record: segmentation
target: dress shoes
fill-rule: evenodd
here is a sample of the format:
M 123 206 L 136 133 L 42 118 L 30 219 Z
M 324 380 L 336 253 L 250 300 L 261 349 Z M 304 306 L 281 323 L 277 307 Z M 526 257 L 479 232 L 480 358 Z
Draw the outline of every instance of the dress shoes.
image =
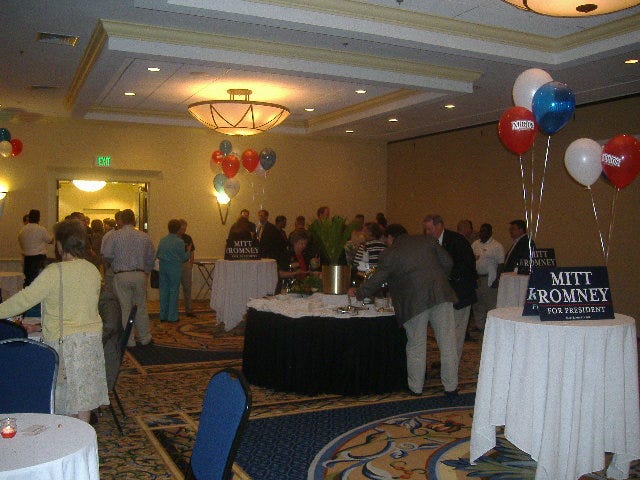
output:
M 446 397 L 451 400 L 459 396 L 457 395 L 459 394 L 458 389 L 456 389 L 452 391 L 444 391 L 445 397 Z
M 422 392 L 415 392 L 408 387 L 406 387 L 406 391 L 412 396 L 417 397 L 422 396 Z

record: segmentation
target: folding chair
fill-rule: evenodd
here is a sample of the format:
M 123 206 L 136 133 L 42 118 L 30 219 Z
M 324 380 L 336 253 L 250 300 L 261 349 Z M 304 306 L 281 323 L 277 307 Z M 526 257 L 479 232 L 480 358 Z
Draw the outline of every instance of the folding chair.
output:
M 7 413 L 54 413 L 54 397 L 58 368 L 58 354 L 53 348 L 43 343 L 25 338 L 15 338 L 0 341 L 0 365 L 2 365 L 2 373 L 0 377 L 0 412 Z
M 242 435 L 248 419 L 251 407 L 251 394 L 250 389 L 242 373 L 234 369 L 229 368 L 214 374 L 209 383 L 206 391 L 197 434 L 186 479 L 207 480 L 227 480 L 232 478 L 232 468 Z
M 120 366 L 121 364 L 127 347 L 127 343 L 133 327 L 135 318 L 137 311 L 137 305 L 133 305 L 130 311 L 127 322 L 119 341 L 120 351 Z M 123 429 L 118 419 L 112 402 L 110 402 L 109 407 L 115 423 L 121 435 L 125 435 Z M 126 418 L 126 413 L 125 413 L 116 390 L 117 377 L 111 392 L 118 405 L 123 417 Z
M 10 339 L 17 338 L 27 338 L 28 334 L 25 328 L 12 321 L 3 318 L 0 322 L 0 340 Z

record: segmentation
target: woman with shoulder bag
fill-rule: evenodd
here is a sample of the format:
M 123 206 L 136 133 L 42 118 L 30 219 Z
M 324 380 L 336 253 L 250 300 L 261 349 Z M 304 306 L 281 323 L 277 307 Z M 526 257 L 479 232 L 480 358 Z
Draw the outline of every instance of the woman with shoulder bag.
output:
M 62 260 L 48 265 L 30 285 L 0 304 L 0 318 L 6 318 L 20 313 L 37 304 L 42 303 L 42 339 L 59 353 L 59 370 L 55 394 L 55 413 L 73 416 L 88 422 L 90 417 L 90 411 L 100 406 L 109 404 L 102 340 L 102 321 L 98 313 L 98 303 L 101 281 L 100 273 L 94 265 L 83 258 L 87 239 L 85 224 L 77 220 L 65 220 L 54 227 L 56 249 Z

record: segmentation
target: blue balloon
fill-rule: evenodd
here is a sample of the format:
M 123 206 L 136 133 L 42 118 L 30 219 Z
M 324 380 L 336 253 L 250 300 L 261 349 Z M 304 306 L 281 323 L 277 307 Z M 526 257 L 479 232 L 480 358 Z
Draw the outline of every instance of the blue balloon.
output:
M 575 107 L 575 98 L 574 94 L 566 84 L 556 81 L 552 81 L 543 85 L 534 93 L 532 104 L 533 112 L 540 131 L 548 135 L 552 135 L 561 129 L 570 120 L 573 115 Z
M 223 193 L 224 191 L 224 185 L 228 178 L 227 176 L 221 173 L 217 174 L 214 178 L 213 183 L 215 190 L 219 193 Z
M 269 148 L 265 148 L 260 152 L 259 157 L 261 167 L 266 171 L 273 167 L 276 161 L 276 152 Z
M 11 139 L 11 135 L 9 131 L 5 128 L 0 128 L 0 141 L 10 141 Z
M 221 152 L 225 155 L 228 155 L 232 150 L 232 145 L 230 141 L 225 139 L 220 144 L 219 148 Z

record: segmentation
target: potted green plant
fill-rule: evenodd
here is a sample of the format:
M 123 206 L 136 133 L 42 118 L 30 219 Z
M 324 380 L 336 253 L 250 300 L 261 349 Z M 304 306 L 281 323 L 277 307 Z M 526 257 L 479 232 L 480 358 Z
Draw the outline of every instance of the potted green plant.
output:
M 312 237 L 314 246 L 319 249 L 322 265 L 323 293 L 344 294 L 348 290 L 351 276 L 350 268 L 344 260 L 344 249 L 345 245 L 350 238 L 354 227 L 352 224 L 348 224 L 345 218 L 337 215 L 329 219 L 317 220 L 310 225 L 310 230 Z

